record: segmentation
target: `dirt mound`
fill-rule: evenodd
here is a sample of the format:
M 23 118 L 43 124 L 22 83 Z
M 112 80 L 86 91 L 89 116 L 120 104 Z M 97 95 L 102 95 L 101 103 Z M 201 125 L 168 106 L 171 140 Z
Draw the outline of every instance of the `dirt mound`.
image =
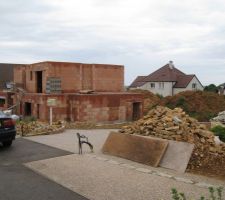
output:
M 196 118 L 199 121 L 208 121 L 212 118 L 214 117 L 220 112 L 225 110 L 225 98 L 223 95 L 219 95 L 215 93 L 202 91 L 185 91 L 187 92 L 182 92 L 176 95 L 163 98 L 161 102 L 161 105 L 166 106 L 172 109 L 176 107 L 180 107 L 181 108 L 188 114 L 192 117 Z
M 190 117 L 180 108 L 176 108 L 172 110 L 166 107 L 158 106 L 154 109 L 150 110 L 148 114 L 141 119 L 128 126 L 124 126 L 121 130 L 122 133 L 134 134 L 138 134 L 148 136 L 153 136 L 165 139 L 180 141 L 188 142 L 194 144 L 195 146 L 193 153 L 188 166 L 188 169 L 193 172 L 201 172 L 220 176 L 225 177 L 225 172 L 224 168 L 225 164 L 225 144 L 216 145 L 214 139 L 214 135 L 212 132 L 208 131 L 206 127 L 198 122 L 196 119 Z
M 155 106 L 160 104 L 161 98 L 163 97 L 154 94 L 151 92 L 147 90 L 135 89 L 137 90 L 131 90 L 128 92 L 140 93 L 144 95 L 144 114 L 148 114 L 146 113 Z

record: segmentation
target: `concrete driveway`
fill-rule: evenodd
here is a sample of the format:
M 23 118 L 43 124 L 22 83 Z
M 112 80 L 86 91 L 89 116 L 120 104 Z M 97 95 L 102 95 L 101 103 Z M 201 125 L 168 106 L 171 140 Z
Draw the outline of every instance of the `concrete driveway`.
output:
M 87 199 L 74 192 L 36 173 L 35 173 L 23 165 L 23 163 L 29 162 L 61 156 L 72 154 L 70 152 L 58 149 L 34 142 L 22 138 L 18 138 L 13 143 L 12 147 L 8 148 L 4 148 L 0 145 L 0 177 L 1 181 L 0 186 L 0 200 L 46 200 L 50 199 L 59 200 L 85 200 Z
M 194 198 L 199 199 L 201 195 L 208 195 L 208 186 L 224 186 L 224 182 L 209 178 L 186 173 L 184 174 L 178 173 L 174 171 L 162 168 L 155 168 L 120 158 L 102 154 L 101 149 L 108 135 L 111 130 L 66 130 L 64 133 L 60 134 L 44 136 L 36 136 L 27 138 L 27 139 L 55 147 L 75 153 L 70 155 L 33 162 L 27 163 L 26 166 L 38 173 L 88 198 L 88 199 L 99 200 L 104 200 L 108 199 L 113 200 L 128 200 L 163 199 L 165 200 L 170 199 L 171 188 L 176 188 L 181 192 L 185 192 L 190 199 Z M 90 151 L 86 146 L 84 155 L 78 155 L 76 132 L 79 132 L 89 137 L 89 141 L 94 145 L 94 153 L 90 153 Z

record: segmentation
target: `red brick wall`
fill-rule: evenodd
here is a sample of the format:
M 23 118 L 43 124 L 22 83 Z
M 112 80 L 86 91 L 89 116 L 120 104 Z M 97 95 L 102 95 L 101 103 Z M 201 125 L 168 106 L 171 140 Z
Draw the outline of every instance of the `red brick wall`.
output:
M 59 77 L 61 78 L 61 82 L 62 90 L 64 93 L 73 92 L 77 91 L 81 89 L 80 76 L 80 68 L 81 64 L 77 63 L 62 63 L 58 62 L 60 63 L 50 63 L 51 67 L 49 67 L 48 72 L 48 77 Z
M 123 88 L 124 86 L 124 68 L 120 66 L 106 65 L 95 65 L 94 72 L 94 90 L 99 91 L 103 91 L 120 92 L 124 90 Z
M 14 68 L 14 83 L 16 83 L 16 85 L 24 88 L 25 86 L 26 73 L 25 70 L 26 69 L 25 66 L 17 66 L 15 67 Z
M 43 79 L 42 83 L 43 89 L 43 93 L 46 93 L 46 82 L 48 77 L 54 77 L 61 78 L 62 93 L 69 93 L 76 92 L 80 90 L 93 90 L 101 92 L 119 92 L 123 91 L 124 83 L 124 67 L 117 65 L 91 64 L 72 63 L 56 62 L 43 62 L 39 63 L 28 65 L 24 68 L 15 68 L 14 73 L 14 81 L 19 84 L 23 83 L 26 90 L 31 93 L 36 93 L 36 71 L 42 71 L 43 75 Z
M 28 102 L 32 103 L 32 115 L 37 117 L 37 104 L 39 104 L 39 112 L 40 114 L 39 119 L 47 121 L 49 118 L 49 108 L 47 105 L 47 98 L 57 98 L 57 107 L 53 107 L 53 119 L 56 120 L 86 121 L 91 122 L 113 122 L 117 121 L 119 122 L 124 121 L 128 121 L 132 120 L 132 116 L 133 112 L 132 104 L 135 102 L 141 102 L 140 111 L 141 116 L 143 112 L 143 99 L 142 95 L 138 94 L 120 93 L 112 94 L 106 93 L 102 94 L 80 95 L 75 94 L 73 95 L 52 95 L 32 94 L 28 94 L 24 96 L 22 101 L 23 109 L 24 111 L 24 103 Z M 18 114 L 24 114 L 22 113 L 18 110 Z

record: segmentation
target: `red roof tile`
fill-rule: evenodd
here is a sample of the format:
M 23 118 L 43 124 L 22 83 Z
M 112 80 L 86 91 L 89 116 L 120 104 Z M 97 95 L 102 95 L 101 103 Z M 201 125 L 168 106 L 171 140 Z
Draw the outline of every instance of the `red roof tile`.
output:
M 195 76 L 196 75 L 182 75 L 184 76 L 179 76 L 177 77 L 177 81 L 175 85 L 174 84 L 174 88 L 186 88 L 190 82 Z
M 183 88 L 187 87 L 187 86 L 194 77 L 196 75 L 187 75 L 179 70 L 173 66 L 169 65 L 171 64 L 166 64 L 166 65 L 160 68 L 147 76 L 138 76 L 133 82 L 130 86 L 131 87 L 139 87 L 143 85 L 147 82 L 175 82 L 174 88 Z
M 141 81 L 147 76 L 137 76 L 135 80 L 133 81 L 129 87 L 133 88 L 131 87 L 137 87 L 141 86 L 146 82 Z
M 167 64 L 166 65 L 157 70 L 146 77 L 143 81 L 148 82 L 176 82 L 179 75 L 180 76 L 185 76 L 185 74 L 176 68 L 174 67 L 170 68 L 170 66 L 171 65 Z

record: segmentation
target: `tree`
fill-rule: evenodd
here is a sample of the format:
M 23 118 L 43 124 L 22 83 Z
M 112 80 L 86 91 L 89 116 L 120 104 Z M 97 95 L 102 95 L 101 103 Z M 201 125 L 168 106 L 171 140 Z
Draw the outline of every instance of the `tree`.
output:
M 218 93 L 218 89 L 216 85 L 212 84 L 211 84 L 207 86 L 205 86 L 204 91 L 212 92 L 217 93 Z

